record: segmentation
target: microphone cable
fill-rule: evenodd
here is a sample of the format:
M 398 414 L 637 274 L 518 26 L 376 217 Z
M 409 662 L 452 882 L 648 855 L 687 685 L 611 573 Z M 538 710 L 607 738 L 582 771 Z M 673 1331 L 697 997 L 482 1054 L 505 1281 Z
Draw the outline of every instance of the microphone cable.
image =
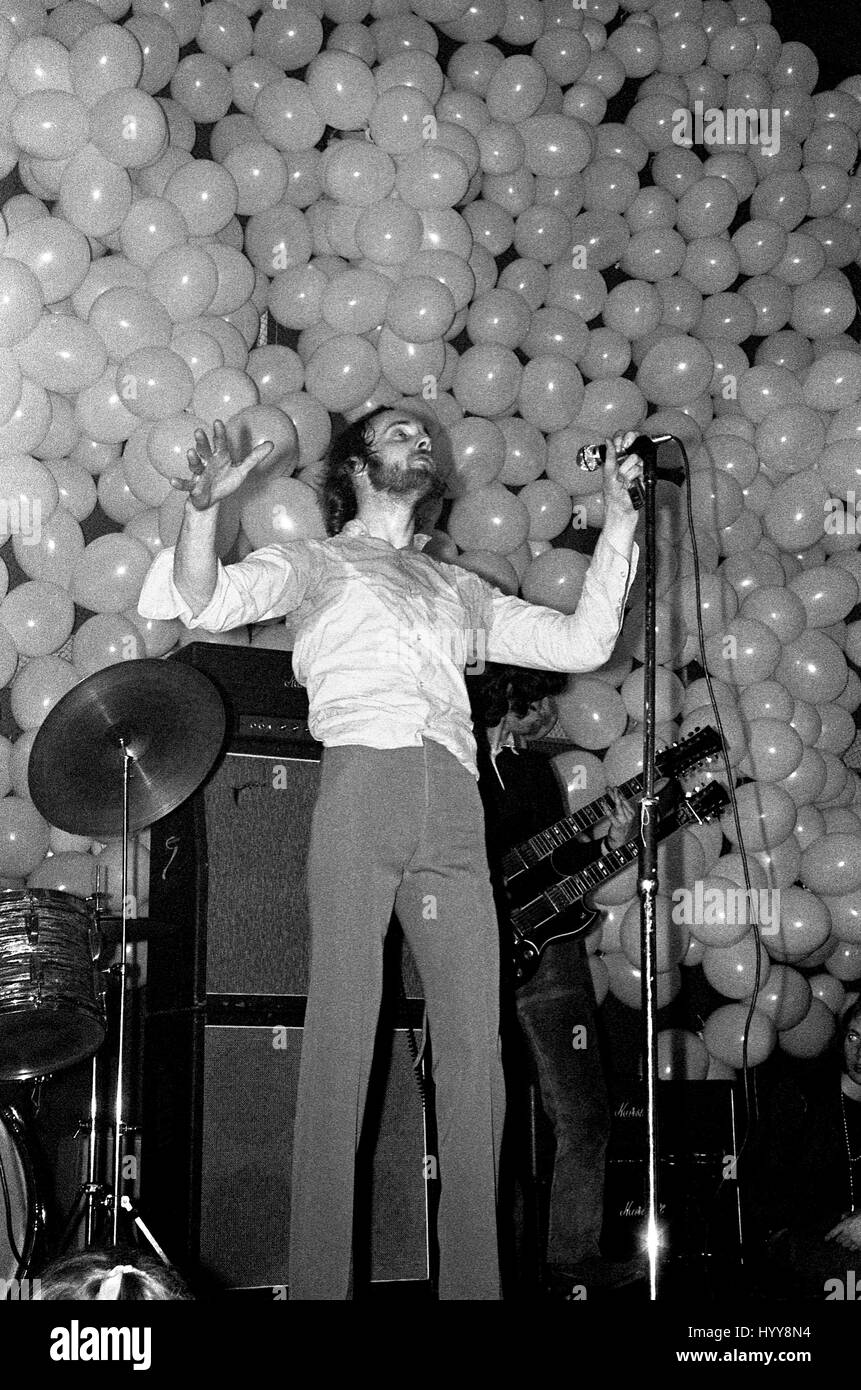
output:
M 735 786 L 735 778 L 729 761 L 727 743 L 710 672 L 706 660 L 701 604 L 700 563 L 690 491 L 691 472 L 684 441 L 676 439 L 683 458 L 686 483 L 686 508 L 693 560 L 693 573 L 696 601 L 696 617 L 700 664 L 702 668 L 716 727 L 720 740 L 727 781 L 727 787 L 745 883 L 747 903 L 754 930 L 755 964 L 754 986 L 744 1027 L 742 1043 L 742 1076 L 746 1110 L 744 1135 L 736 1157 L 737 1163 L 752 1136 L 759 1117 L 756 1079 L 749 1066 L 749 1037 L 762 977 L 763 951 L 759 923 L 739 814 Z

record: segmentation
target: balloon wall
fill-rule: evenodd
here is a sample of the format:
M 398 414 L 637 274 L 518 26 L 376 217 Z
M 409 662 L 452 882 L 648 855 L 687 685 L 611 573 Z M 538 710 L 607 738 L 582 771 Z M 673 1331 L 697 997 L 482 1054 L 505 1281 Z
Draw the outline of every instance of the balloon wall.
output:
M 438 422 L 453 467 L 450 494 L 432 541 L 435 552 L 532 601 L 574 611 L 601 511 L 600 478 L 575 468 L 576 449 L 621 429 L 669 433 L 685 440 L 692 472 L 685 488 L 659 483 L 658 721 L 665 743 L 711 721 L 697 645 L 698 613 L 726 736 L 754 889 L 779 896 L 779 911 L 760 927 L 764 956 L 748 1050 L 754 1064 L 776 1048 L 813 1057 L 829 1043 L 847 986 L 861 976 L 861 779 L 847 763 L 861 697 L 861 570 L 854 503 L 861 492 L 861 370 L 854 289 L 861 250 L 861 75 L 821 92 L 814 52 L 779 36 L 765 0 L 276 0 L 68 0 L 0 0 L 0 172 L 9 185 L 0 220 L 0 520 L 8 564 L 0 565 L 0 674 L 11 737 L 0 740 L 0 874 L 3 882 L 91 892 L 94 867 L 117 852 L 47 826 L 28 799 L 27 760 L 37 729 L 55 703 L 81 679 L 115 661 L 164 655 L 193 634 L 138 617 L 135 604 L 151 558 L 176 539 L 183 503 L 168 480 L 184 473 L 194 430 L 224 418 L 237 457 L 263 438 L 276 442 L 275 462 L 222 511 L 218 552 L 231 559 L 270 541 L 325 534 L 315 488 L 334 422 L 405 398 Z M 660 849 L 659 1001 L 670 1003 L 694 966 L 723 1000 L 699 1035 L 671 1029 L 661 1036 L 661 1075 L 726 1076 L 741 1063 L 741 1037 L 754 983 L 754 926 L 725 912 L 688 924 L 674 919 L 674 892 L 699 884 L 720 893 L 744 883 L 732 815 L 684 831 Z M 557 759 L 574 807 L 638 769 L 643 691 L 642 577 L 614 657 L 601 672 L 572 679 L 559 705 L 562 730 L 582 751 Z M 632 871 L 606 885 L 604 923 L 591 955 L 597 992 L 639 1007 L 640 957 Z M 268 627 L 218 640 L 290 647 L 290 629 Z M 703 573 L 697 605 L 685 492 L 695 520 Z

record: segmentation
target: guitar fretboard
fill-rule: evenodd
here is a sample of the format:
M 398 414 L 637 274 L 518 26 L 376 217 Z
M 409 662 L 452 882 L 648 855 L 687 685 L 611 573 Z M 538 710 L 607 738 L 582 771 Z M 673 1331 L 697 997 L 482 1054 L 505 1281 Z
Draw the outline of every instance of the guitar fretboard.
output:
M 577 903 L 635 860 L 639 853 L 639 839 L 635 839 L 616 849 L 611 850 L 576 873 L 560 880 L 534 900 L 511 914 L 512 923 L 518 934 L 534 929 L 553 916 L 560 914 Z M 684 825 L 702 818 L 693 804 L 685 801 L 661 820 L 658 838 L 663 839 Z
M 609 796 L 605 794 L 573 813 L 534 835 L 527 841 L 505 855 L 502 862 L 503 874 L 507 878 L 526 868 L 533 868 L 547 858 L 557 849 L 568 844 L 579 835 L 591 829 L 613 812 L 613 804 Z M 625 799 L 641 796 L 643 789 L 643 776 L 640 774 L 619 786 L 619 793 Z
M 539 832 L 526 841 L 506 853 L 502 860 L 503 880 L 508 880 L 536 867 L 556 851 L 590 829 L 612 813 L 613 804 L 608 794 L 604 793 L 598 798 Z M 655 760 L 656 770 L 660 776 L 677 775 L 698 761 L 715 753 L 721 747 L 717 732 L 708 727 L 696 731 L 681 742 L 659 751 Z M 644 788 L 644 776 L 641 772 L 621 785 L 618 790 L 623 799 L 634 799 L 642 795 Z

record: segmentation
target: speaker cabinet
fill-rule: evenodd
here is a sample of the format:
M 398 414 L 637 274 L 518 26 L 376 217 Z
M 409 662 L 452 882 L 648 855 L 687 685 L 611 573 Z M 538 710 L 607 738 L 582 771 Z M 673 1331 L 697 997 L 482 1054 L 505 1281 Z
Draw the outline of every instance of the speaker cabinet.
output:
M 217 1025 L 205 1027 L 200 1226 L 200 1260 L 203 1268 L 225 1285 L 239 1287 L 286 1286 L 290 1214 L 290 1172 L 301 1028 Z M 421 1175 L 425 1149 L 421 1109 L 405 1031 L 397 1028 L 388 1035 L 388 1056 L 378 1059 L 369 1116 L 374 1146 L 370 1164 L 360 1159 L 358 1189 L 363 1274 L 374 1282 L 427 1279 L 428 1267 L 424 1182 L 407 1180 L 409 1175 Z
M 732 1082 L 661 1081 L 658 1086 L 658 1205 L 664 1255 L 671 1260 L 740 1263 L 742 1246 L 741 1203 L 736 1169 L 738 1148 L 736 1098 Z M 633 1083 L 614 1096 L 611 1133 L 607 1156 L 603 1247 L 613 1258 L 626 1258 L 644 1250 L 647 1212 L 647 1135 L 644 1088 Z
M 308 740 L 249 754 L 235 737 L 202 790 L 152 829 L 150 912 L 159 929 L 149 938 L 140 1201 L 169 1253 L 181 1268 L 198 1268 L 223 1287 L 237 1289 L 287 1286 L 293 1124 L 309 961 L 305 869 L 311 814 L 319 780 L 319 747 Z M 421 1025 L 421 982 L 394 926 L 387 945 L 385 997 L 357 1176 L 356 1278 L 378 1283 L 429 1279 L 425 1117 L 409 1046 L 409 1029 Z

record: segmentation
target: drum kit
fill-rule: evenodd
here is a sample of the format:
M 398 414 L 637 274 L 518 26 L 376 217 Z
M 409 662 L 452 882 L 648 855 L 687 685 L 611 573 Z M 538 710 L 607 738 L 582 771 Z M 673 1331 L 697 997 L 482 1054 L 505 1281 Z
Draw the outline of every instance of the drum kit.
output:
M 166 1258 L 121 1187 L 127 1114 L 128 944 L 163 928 L 136 917 L 129 889 L 129 839 L 179 807 L 208 775 L 222 746 L 226 724 L 224 705 L 214 684 L 192 666 L 145 658 L 110 666 L 91 675 L 66 694 L 46 717 L 32 746 L 28 782 L 33 802 L 51 825 L 101 841 L 122 836 L 121 914 L 113 918 L 102 910 L 108 897 L 97 880 L 95 893 L 86 900 L 66 892 L 27 888 L 0 891 L 0 1083 L 33 1082 L 92 1058 L 86 1182 L 82 1185 L 59 1246 L 63 1247 L 84 1217 L 84 1243 L 88 1248 L 99 1236 L 99 1216 L 110 1217 L 110 1243 L 117 1244 L 120 1210 L 126 1211 L 160 1257 Z M 5 1281 L 20 1279 L 29 1271 L 43 1214 L 21 1106 L 0 1101 L 0 1299 Z M 107 978 L 113 977 L 118 997 L 118 1026 L 106 1027 Z M 111 1126 L 104 1112 L 104 1073 L 116 1074 Z M 99 961 L 117 944 L 119 964 L 103 969 Z M 98 1136 L 112 1128 L 112 1159 Z

